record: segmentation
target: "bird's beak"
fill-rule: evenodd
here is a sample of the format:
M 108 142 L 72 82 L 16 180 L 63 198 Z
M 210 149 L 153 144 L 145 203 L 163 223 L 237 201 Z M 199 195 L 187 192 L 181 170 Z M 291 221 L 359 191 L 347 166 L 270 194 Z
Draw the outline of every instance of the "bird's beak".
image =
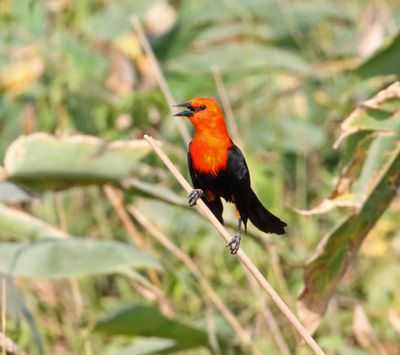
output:
M 191 102 L 187 102 L 183 103 L 174 105 L 174 107 L 183 107 L 188 109 L 188 111 L 184 111 L 174 114 L 174 116 L 180 116 L 191 117 L 194 115 L 195 111 L 191 104 Z

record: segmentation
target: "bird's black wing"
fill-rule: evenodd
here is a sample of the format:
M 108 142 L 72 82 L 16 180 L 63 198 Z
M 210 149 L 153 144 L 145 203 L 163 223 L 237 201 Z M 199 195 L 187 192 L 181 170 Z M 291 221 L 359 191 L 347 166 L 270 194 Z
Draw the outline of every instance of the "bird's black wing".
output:
M 233 197 L 233 202 L 234 202 L 246 227 L 248 217 L 249 205 L 249 198 L 251 189 L 250 184 L 250 179 L 249 170 L 246 163 L 245 159 L 242 153 L 239 148 L 234 144 L 228 151 L 228 157 L 226 169 L 226 173 L 231 189 L 231 193 Z
M 287 224 L 281 220 L 266 209 L 251 188 L 249 171 L 243 155 L 238 147 L 234 145 L 229 149 L 226 173 L 230 181 L 234 202 L 246 227 L 247 219 L 248 219 L 259 229 L 267 233 L 284 234 Z
M 223 211 L 223 207 L 222 202 L 219 196 L 214 196 L 211 201 L 206 195 L 202 197 L 203 201 L 213 213 L 218 220 L 223 224 L 224 224 L 222 215 Z M 207 188 L 201 184 L 201 178 L 199 174 L 195 170 L 193 166 L 193 161 L 189 149 L 187 155 L 189 170 L 193 186 L 196 189 L 202 189 L 205 194 L 207 194 Z

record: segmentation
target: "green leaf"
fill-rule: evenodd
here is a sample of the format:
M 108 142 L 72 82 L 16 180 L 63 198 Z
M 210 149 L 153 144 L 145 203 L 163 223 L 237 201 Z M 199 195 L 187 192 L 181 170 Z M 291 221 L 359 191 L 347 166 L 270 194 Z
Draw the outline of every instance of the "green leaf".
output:
M 51 238 L 29 243 L 2 243 L 0 247 L 0 272 L 15 276 L 42 279 L 56 279 L 70 277 L 78 277 L 117 272 L 129 268 L 159 268 L 160 266 L 155 258 L 139 250 L 133 246 L 128 244 L 114 241 L 90 240 L 75 238 L 64 239 L 56 238 Z
M 375 76 L 389 75 L 393 74 L 399 76 L 400 76 L 400 31 L 398 34 L 386 42 L 382 48 L 380 49 L 363 63 L 359 67 L 355 73 L 363 79 L 366 79 Z
M 207 48 L 199 51 L 181 55 L 177 58 L 168 61 L 166 65 L 168 69 L 179 73 L 192 74 L 194 69 L 196 73 L 210 73 L 212 65 L 217 65 L 225 73 L 234 72 L 258 69 L 263 70 L 270 68 L 278 70 L 285 70 L 294 73 L 303 75 L 307 74 L 309 67 L 302 57 L 293 52 L 275 47 L 258 46 L 250 44 L 228 44 L 226 45 L 219 45 Z
M 55 236 L 65 237 L 66 234 L 43 221 L 17 209 L 0 204 L 0 237 L 7 236 L 25 240 L 28 239 L 35 239 L 50 235 Z
M 384 133 L 376 132 L 360 140 L 350 164 L 346 166 L 339 178 L 333 193 L 311 212 L 316 213 L 323 213 L 332 208 L 343 205 L 343 200 L 355 207 L 350 215 L 336 228 L 321 241 L 312 257 L 305 267 L 304 274 L 305 287 L 299 298 L 299 316 L 308 329 L 312 333 L 317 329 L 331 297 L 348 266 L 356 256 L 363 241 L 395 197 L 400 186 L 400 147 L 399 142 L 400 116 L 393 116 L 393 112 L 397 112 L 400 108 L 400 100 L 396 99 L 399 92 L 400 84 L 396 83 L 387 88 L 368 101 L 367 109 L 360 107 L 353 112 L 342 126 L 343 131 L 341 141 L 355 131 L 364 129 L 364 124 L 370 124 L 369 118 L 363 119 L 365 110 L 371 109 L 384 111 L 388 117 L 381 116 L 381 120 L 392 120 L 390 131 Z
M 151 150 L 145 140 L 106 142 L 94 137 L 81 135 L 57 137 L 42 133 L 38 133 L 28 136 L 24 136 L 14 141 L 7 151 L 4 164 L 7 177 L 13 181 L 20 182 L 39 187 L 44 183 L 53 185 L 58 188 L 75 184 L 106 183 L 117 183 L 124 179 L 135 175 L 139 169 L 139 161 Z
M 305 267 L 305 287 L 299 298 L 299 316 L 311 333 L 316 330 L 327 307 L 329 300 L 350 263 L 355 257 L 363 240 L 395 197 L 400 186 L 400 144 L 394 150 L 386 153 L 390 156 L 390 160 L 385 168 L 380 171 L 376 184 L 359 211 L 350 216 L 322 241 L 311 261 Z
M 99 320 L 96 324 L 94 330 L 100 333 L 111 336 L 118 335 L 155 337 L 174 340 L 179 347 L 186 347 L 209 346 L 207 333 L 204 330 L 188 325 L 177 320 L 170 319 L 161 314 L 158 309 L 152 306 L 137 304 L 119 307 L 112 311 Z

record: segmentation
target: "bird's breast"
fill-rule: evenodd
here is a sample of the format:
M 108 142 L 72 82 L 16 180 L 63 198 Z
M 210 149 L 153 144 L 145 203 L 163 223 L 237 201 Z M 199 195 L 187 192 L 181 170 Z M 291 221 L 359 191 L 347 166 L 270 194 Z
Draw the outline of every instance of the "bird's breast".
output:
M 228 157 L 228 149 L 232 144 L 229 138 L 229 142 L 225 141 L 216 141 L 215 139 L 207 140 L 198 139 L 194 139 L 190 146 L 190 153 L 192 157 L 193 165 L 195 170 L 201 173 L 210 174 L 216 176 L 218 172 L 226 168 Z

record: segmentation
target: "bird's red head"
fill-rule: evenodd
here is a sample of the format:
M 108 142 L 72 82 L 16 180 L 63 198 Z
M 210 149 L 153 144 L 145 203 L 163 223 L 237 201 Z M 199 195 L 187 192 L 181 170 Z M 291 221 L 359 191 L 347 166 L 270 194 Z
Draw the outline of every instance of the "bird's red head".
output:
M 195 98 L 187 102 L 175 106 L 178 107 L 184 107 L 188 110 L 175 114 L 175 116 L 184 116 L 189 118 L 197 131 L 204 131 L 213 132 L 217 134 L 218 132 L 222 133 L 227 134 L 223 113 L 217 102 L 210 98 Z

